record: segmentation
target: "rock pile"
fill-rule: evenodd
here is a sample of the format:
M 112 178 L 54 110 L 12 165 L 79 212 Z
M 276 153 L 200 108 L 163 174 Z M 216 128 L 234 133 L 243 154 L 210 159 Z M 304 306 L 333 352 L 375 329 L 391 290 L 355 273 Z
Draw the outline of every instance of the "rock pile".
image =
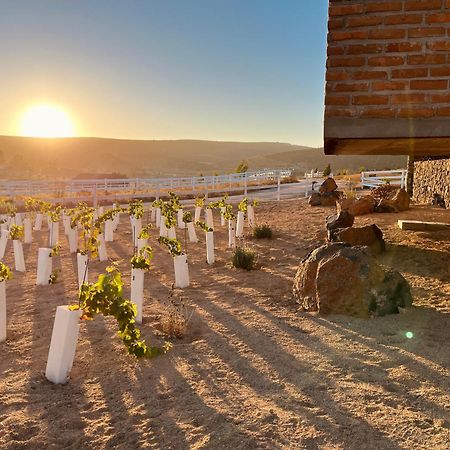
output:
M 309 198 L 308 202 L 310 206 L 335 206 L 338 199 L 342 197 L 342 192 L 337 190 L 338 187 L 334 179 L 329 177 L 323 182 L 319 188 L 319 192 L 313 192 Z
M 293 293 L 298 303 L 307 311 L 317 311 L 321 314 L 342 314 L 365 318 L 372 316 L 379 316 L 399 312 L 399 307 L 406 307 L 412 305 L 412 298 L 409 286 L 407 282 L 400 273 L 383 268 L 375 259 L 365 247 L 353 247 L 344 243 L 331 243 L 320 247 L 311 252 L 301 263 L 297 271 L 294 282 Z

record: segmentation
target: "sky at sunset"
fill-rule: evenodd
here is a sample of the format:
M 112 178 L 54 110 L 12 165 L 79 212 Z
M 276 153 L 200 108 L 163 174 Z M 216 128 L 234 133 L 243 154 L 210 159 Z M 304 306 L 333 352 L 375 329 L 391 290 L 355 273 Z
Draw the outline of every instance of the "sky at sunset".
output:
M 326 0 L 148 0 L 123 1 L 16 0 L 1 2 L 0 27 L 0 135 L 21 135 L 48 122 L 76 135 L 139 139 L 196 139 L 287 142 L 315 146 L 322 146 L 322 126 L 326 36 Z M 59 116 L 51 112 L 46 116 L 29 108 L 39 105 L 52 105 Z

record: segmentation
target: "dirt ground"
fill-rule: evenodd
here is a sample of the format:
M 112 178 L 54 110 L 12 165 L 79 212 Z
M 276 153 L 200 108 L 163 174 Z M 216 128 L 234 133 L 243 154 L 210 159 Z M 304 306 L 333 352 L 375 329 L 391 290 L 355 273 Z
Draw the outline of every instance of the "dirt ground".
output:
M 27 273 L 17 273 L 7 284 L 8 340 L 0 345 L 0 449 L 104 449 L 201 449 L 448 449 L 450 444 L 450 232 L 431 233 L 401 232 L 395 224 L 400 217 L 450 222 L 450 211 L 420 207 L 401 214 L 376 214 L 356 219 L 356 224 L 377 223 L 383 230 L 388 246 L 380 261 L 402 272 L 412 286 L 415 306 L 401 314 L 367 320 L 300 312 L 291 294 L 294 274 L 301 258 L 324 241 L 324 220 L 335 208 L 308 208 L 305 199 L 262 204 L 257 210 L 257 221 L 269 223 L 275 232 L 273 240 L 249 241 L 259 255 L 259 269 L 247 273 L 229 265 L 230 251 L 226 249 L 226 231 L 218 226 L 215 234 L 217 262 L 212 266 L 206 265 L 204 236 L 199 233 L 200 242 L 189 246 L 191 286 L 176 293 L 182 295 L 191 313 L 186 337 L 176 340 L 170 354 L 143 362 L 128 356 L 116 333 L 115 322 L 101 317 L 82 323 L 75 360 L 68 385 L 52 385 L 44 376 L 56 305 L 76 303 L 76 258 L 68 253 L 67 239 L 55 264 L 62 269 L 57 285 L 35 286 L 38 247 L 46 245 L 47 231 L 35 232 L 34 243 L 25 246 Z M 173 279 L 172 258 L 153 239 L 151 243 L 155 250 L 154 269 L 146 274 L 143 336 L 152 344 L 163 341 L 159 326 Z M 131 239 L 129 219 L 123 215 L 114 243 L 107 243 L 110 258 L 119 259 L 128 295 L 130 271 Z M 94 262 L 90 267 L 90 281 L 105 269 L 106 263 Z M 4 262 L 13 265 L 12 246 L 9 242 Z M 404 335 L 408 331 L 413 333 L 411 340 Z

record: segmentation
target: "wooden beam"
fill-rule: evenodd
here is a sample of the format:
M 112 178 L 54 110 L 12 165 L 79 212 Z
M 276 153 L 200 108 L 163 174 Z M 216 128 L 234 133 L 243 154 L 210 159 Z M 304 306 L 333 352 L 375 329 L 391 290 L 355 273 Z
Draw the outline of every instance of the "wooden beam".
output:
M 420 231 L 437 231 L 446 230 L 450 231 L 450 223 L 430 222 L 419 221 L 409 220 L 398 220 L 398 225 L 401 230 Z

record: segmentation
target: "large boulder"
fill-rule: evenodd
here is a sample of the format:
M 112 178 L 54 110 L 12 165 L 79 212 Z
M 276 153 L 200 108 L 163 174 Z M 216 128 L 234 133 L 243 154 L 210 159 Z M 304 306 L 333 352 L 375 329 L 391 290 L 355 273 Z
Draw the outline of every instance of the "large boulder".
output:
M 400 212 L 409 209 L 410 201 L 410 195 L 402 188 L 393 192 L 393 195 L 389 198 L 384 198 L 379 201 L 375 208 L 375 212 Z
M 377 225 L 373 224 L 361 227 L 351 227 L 334 231 L 331 240 L 339 242 L 345 242 L 353 246 L 369 246 L 374 253 L 382 253 L 385 249 L 385 243 L 381 229 Z
M 358 216 L 373 213 L 376 205 L 376 200 L 369 195 L 359 198 L 348 198 L 340 199 L 337 204 L 337 209 L 338 213 L 341 211 L 346 211 L 354 216 Z
M 326 178 L 319 188 L 319 193 L 323 194 L 326 193 L 330 193 L 336 190 L 338 187 L 334 179 L 330 177 L 329 177 L 327 178 Z
M 400 312 L 398 307 L 406 307 L 412 305 L 412 298 L 409 286 L 407 282 L 400 273 L 386 269 L 379 265 L 366 247 L 352 247 L 348 244 L 342 243 L 331 243 L 320 247 L 311 252 L 301 263 L 297 271 L 294 282 L 293 293 L 297 301 L 306 311 L 317 311 L 321 314 L 342 314 L 365 318 Z
M 326 218 L 326 226 L 327 230 L 332 231 L 341 228 L 345 228 L 352 227 L 354 222 L 354 216 L 347 211 L 340 211 L 339 213 L 331 215 Z
M 308 202 L 310 206 L 335 206 L 337 201 L 338 201 L 342 194 L 342 192 L 338 191 L 333 191 L 331 192 L 321 193 L 317 192 L 313 192 L 309 198 Z

